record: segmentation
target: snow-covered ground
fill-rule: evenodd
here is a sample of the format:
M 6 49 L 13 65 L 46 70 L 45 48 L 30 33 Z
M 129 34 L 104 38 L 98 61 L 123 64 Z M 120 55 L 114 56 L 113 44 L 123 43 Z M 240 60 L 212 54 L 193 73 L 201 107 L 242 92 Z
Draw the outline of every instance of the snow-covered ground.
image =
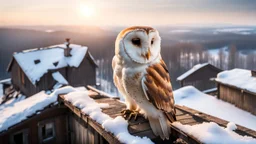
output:
M 213 122 L 208 123 L 204 123 L 196 125 L 191 126 L 189 125 L 182 125 L 181 123 L 177 122 L 176 122 L 172 124 L 177 127 L 183 131 L 191 135 L 192 135 L 202 142 L 204 143 L 213 144 L 211 143 L 224 144 L 239 144 L 243 143 L 250 144 L 254 144 L 256 143 L 256 139 L 246 136 L 242 136 L 238 134 L 233 131 L 234 130 L 237 128 L 235 124 L 233 123 L 228 123 L 226 128 L 222 127 L 217 124 Z
M 188 107 L 202 112 L 211 115 L 228 121 L 233 122 L 242 126 L 246 127 L 250 129 L 256 130 L 256 116 L 255 116 L 248 112 L 240 109 L 231 104 L 218 99 L 212 96 L 210 96 L 201 92 L 192 86 L 187 86 L 174 91 L 175 104 L 179 105 L 183 105 Z

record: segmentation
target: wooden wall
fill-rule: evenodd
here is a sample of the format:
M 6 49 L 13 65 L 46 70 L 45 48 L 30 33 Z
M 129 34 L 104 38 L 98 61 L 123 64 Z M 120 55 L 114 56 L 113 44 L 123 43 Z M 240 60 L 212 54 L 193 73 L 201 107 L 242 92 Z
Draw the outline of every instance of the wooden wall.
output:
M 40 144 L 38 130 L 38 123 L 46 120 L 50 120 L 54 122 L 55 126 L 56 137 L 53 139 L 47 142 L 48 143 L 61 144 L 66 144 L 67 142 L 67 135 L 68 137 L 67 131 L 67 127 L 66 123 L 67 115 L 66 117 L 67 108 L 63 107 L 64 108 L 59 108 L 55 107 L 53 108 L 49 108 L 45 110 L 39 114 L 32 117 L 12 127 L 6 132 L 0 133 L 0 144 L 6 144 L 10 143 L 10 139 L 11 135 L 19 131 L 26 129 L 28 130 L 28 143 L 31 144 Z
M 256 115 L 256 95 L 254 95 L 244 91 L 237 88 L 231 87 L 223 84 L 219 84 L 218 89 L 219 87 L 219 93 L 218 98 L 219 98 L 225 101 L 233 104 L 238 107 L 251 113 L 255 115 Z
M 212 81 L 211 82 L 208 78 L 208 80 L 198 80 L 191 82 L 185 82 L 184 81 L 183 86 L 187 86 L 191 85 L 202 91 L 205 90 L 209 89 L 214 88 L 216 87 L 216 83 Z
M 108 142 L 96 131 L 89 125 L 83 120 L 71 112 L 68 115 L 68 123 L 69 139 L 69 143 L 72 144 L 107 144 Z
M 66 68 L 62 68 L 57 70 L 51 71 L 50 71 L 42 76 L 39 82 L 37 82 L 36 87 L 38 87 L 39 91 L 37 92 L 44 90 L 50 90 L 54 87 L 53 86 L 58 82 L 54 80 L 52 76 L 52 72 L 53 73 L 57 71 L 61 73 L 65 78 L 66 74 Z
M 21 91 L 24 95 L 29 96 L 30 96 L 38 92 L 39 92 L 39 87 L 38 89 L 35 85 L 34 86 L 23 71 L 20 67 L 15 59 L 14 59 L 11 70 L 12 85 L 13 84 L 15 89 Z M 24 83 L 22 83 L 21 76 L 22 75 L 24 75 Z
M 89 60 L 88 52 L 83 60 L 78 68 L 74 67 L 68 67 L 67 72 L 67 79 L 70 84 L 70 85 L 75 86 L 80 86 L 95 85 L 96 83 L 96 69 L 95 65 Z
M 210 65 L 208 65 L 204 67 L 197 71 L 196 71 L 190 75 L 182 81 L 181 80 L 181 85 L 183 86 L 192 85 L 200 90 L 204 90 L 216 87 L 216 86 L 215 82 L 211 81 L 210 82 L 210 78 L 215 78 L 220 71 L 221 73 L 221 70 L 219 70 Z

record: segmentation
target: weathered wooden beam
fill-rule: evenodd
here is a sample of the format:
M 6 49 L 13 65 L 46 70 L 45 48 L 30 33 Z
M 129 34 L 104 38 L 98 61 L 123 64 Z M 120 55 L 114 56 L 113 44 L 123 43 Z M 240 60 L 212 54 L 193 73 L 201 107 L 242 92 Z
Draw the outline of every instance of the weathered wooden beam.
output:
M 107 97 L 111 98 L 110 97 L 114 99 L 121 99 L 118 97 L 113 97 L 113 96 L 109 94 L 99 90 L 93 87 L 94 86 L 87 85 L 87 88 L 98 93 L 99 95 L 100 96 Z
M 82 120 L 96 131 L 102 136 L 103 136 L 105 140 L 106 140 L 110 143 L 120 144 L 118 143 L 120 143 L 118 139 L 112 134 L 104 130 L 101 125 L 89 117 L 89 116 L 82 112 L 81 111 L 80 109 L 74 106 L 68 101 L 67 102 L 64 98 L 64 95 L 59 95 L 59 96 L 58 100 L 62 102 L 66 106 L 79 118 Z

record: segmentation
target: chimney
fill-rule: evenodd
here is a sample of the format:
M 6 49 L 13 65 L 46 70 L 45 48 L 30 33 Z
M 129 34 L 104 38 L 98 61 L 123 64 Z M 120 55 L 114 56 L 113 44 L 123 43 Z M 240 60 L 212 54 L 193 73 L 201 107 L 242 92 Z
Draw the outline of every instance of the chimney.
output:
M 66 38 L 66 43 L 65 41 L 66 47 L 66 49 L 64 49 L 64 54 L 67 58 L 68 57 L 72 56 L 70 52 L 71 50 L 70 46 L 69 48 L 70 42 L 70 38 Z
M 256 70 L 251 70 L 252 77 L 256 77 Z

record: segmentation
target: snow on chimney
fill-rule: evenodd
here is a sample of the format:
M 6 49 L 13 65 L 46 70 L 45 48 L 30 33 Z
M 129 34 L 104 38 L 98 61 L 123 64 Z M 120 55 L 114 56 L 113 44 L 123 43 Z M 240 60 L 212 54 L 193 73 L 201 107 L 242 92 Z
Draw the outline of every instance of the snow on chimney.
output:
M 252 77 L 256 77 L 256 70 L 251 70 Z
M 67 58 L 68 57 L 72 56 L 70 52 L 71 50 L 70 46 L 69 48 L 70 42 L 70 38 L 66 38 L 66 43 L 65 41 L 66 47 L 65 51 L 64 49 L 64 54 Z

